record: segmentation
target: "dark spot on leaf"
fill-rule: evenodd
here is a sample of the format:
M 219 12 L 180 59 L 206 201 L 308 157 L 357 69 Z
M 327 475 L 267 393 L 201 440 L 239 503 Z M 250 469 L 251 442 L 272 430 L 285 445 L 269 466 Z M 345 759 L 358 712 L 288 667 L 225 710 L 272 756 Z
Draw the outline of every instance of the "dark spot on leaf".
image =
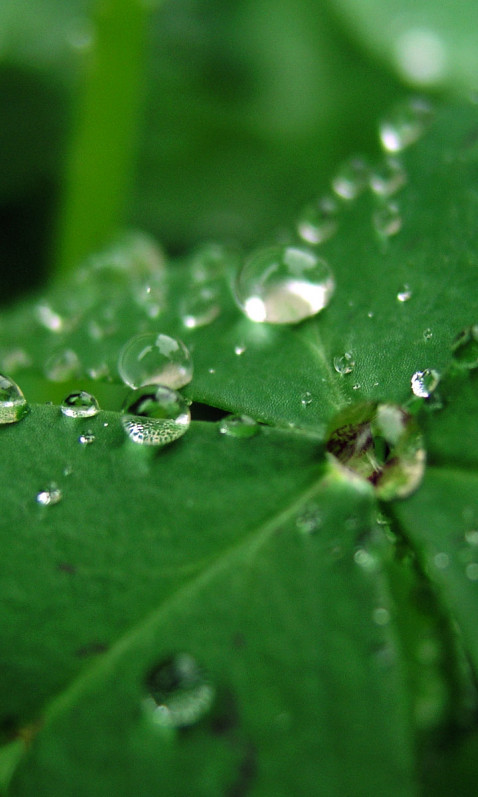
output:
M 236 780 L 229 788 L 226 793 L 227 797 L 245 797 L 250 790 L 257 771 L 257 760 L 256 749 L 252 743 L 248 743 L 245 748 L 243 756 L 239 766 Z
M 85 658 L 101 654 L 108 650 L 108 646 L 104 643 L 94 641 L 78 649 L 75 653 L 76 656 L 80 658 Z
M 243 648 L 246 644 L 246 640 L 244 634 L 238 632 L 234 634 L 232 641 L 234 648 L 239 649 Z
M 74 565 L 64 562 L 62 562 L 58 564 L 58 570 L 69 574 L 72 575 L 76 574 L 76 568 Z

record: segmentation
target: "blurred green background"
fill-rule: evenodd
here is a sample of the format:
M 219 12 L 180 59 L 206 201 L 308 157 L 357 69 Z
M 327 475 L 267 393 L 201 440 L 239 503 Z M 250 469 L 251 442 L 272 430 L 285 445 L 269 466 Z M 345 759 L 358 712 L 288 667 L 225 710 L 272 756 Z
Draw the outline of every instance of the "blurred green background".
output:
M 292 221 L 301 204 L 326 190 L 332 172 L 343 158 L 356 152 L 377 153 L 376 120 L 389 104 L 411 89 L 439 91 L 472 89 L 478 49 L 477 2 L 460 4 L 458 12 L 451 1 L 365 0 L 170 0 L 151 8 L 146 47 L 141 120 L 134 177 L 125 205 L 125 222 L 153 233 L 173 256 L 206 239 L 233 240 L 249 248 Z M 62 180 L 86 63 L 95 47 L 94 4 L 86 0 L 2 0 L 0 7 L 0 231 L 1 299 L 3 303 L 41 283 L 51 258 L 58 210 L 62 200 Z

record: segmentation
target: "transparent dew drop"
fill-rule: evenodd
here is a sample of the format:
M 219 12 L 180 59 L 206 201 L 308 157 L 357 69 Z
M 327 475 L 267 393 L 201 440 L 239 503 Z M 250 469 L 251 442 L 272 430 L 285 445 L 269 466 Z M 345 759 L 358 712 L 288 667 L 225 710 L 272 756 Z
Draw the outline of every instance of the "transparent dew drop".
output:
M 52 506 L 58 504 L 62 499 L 62 491 L 55 482 L 51 482 L 42 490 L 37 493 L 36 498 L 37 503 L 43 506 Z
M 402 229 L 402 218 L 398 206 L 394 203 L 390 202 L 379 207 L 374 211 L 372 219 L 374 228 L 379 235 L 383 237 L 390 237 L 395 235 Z
M 142 333 L 131 338 L 123 347 L 120 353 L 118 363 L 118 369 L 121 379 L 132 388 L 137 388 L 147 385 L 162 385 L 176 389 L 182 387 L 191 381 L 193 373 L 193 367 L 189 351 L 181 341 L 163 334 L 149 333 Z
M 414 395 L 423 398 L 429 398 L 438 386 L 440 379 L 440 375 L 435 369 L 426 369 L 424 370 L 415 372 L 411 378 L 411 388 Z
M 78 357 L 75 351 L 71 349 L 63 349 L 51 355 L 45 363 L 44 368 L 45 377 L 49 380 L 55 382 L 65 382 L 78 376 L 81 370 L 81 365 Z
M 429 328 L 428 328 L 424 330 L 423 335 L 424 340 L 428 342 L 429 341 L 432 339 L 433 335 L 433 331 Z
M 2 355 L 0 360 L 1 368 L 8 373 L 13 373 L 20 370 L 31 367 L 32 363 L 32 360 L 29 354 L 23 349 L 19 347 L 16 347 L 2 352 Z
M 188 294 L 182 301 L 180 305 L 180 313 L 182 321 L 185 327 L 192 329 L 205 326 L 213 322 L 219 315 L 221 310 L 219 286 L 212 284 L 193 287 Z
M 328 264 L 314 253 L 302 247 L 290 246 L 272 246 L 257 251 L 251 255 L 244 265 L 238 277 L 236 285 L 236 298 L 242 310 L 252 321 L 279 324 L 293 324 L 315 315 L 327 306 L 334 291 L 335 282 Z
M 382 146 L 387 152 L 394 153 L 400 152 L 418 140 L 427 130 L 433 119 L 433 111 L 431 105 L 425 98 L 413 97 L 393 108 L 387 117 L 380 122 L 379 129 L 379 135 Z
M 455 364 L 462 368 L 470 369 L 474 369 L 478 367 L 478 323 L 463 330 L 455 339 L 452 344 L 453 359 Z
M 189 407 L 183 396 L 171 388 L 161 385 L 150 385 L 131 392 L 127 398 L 123 407 L 122 426 L 129 439 L 135 443 L 142 445 L 160 447 L 171 443 L 181 437 L 188 430 L 191 418 Z
M 323 522 L 322 515 L 318 507 L 314 505 L 310 505 L 305 507 L 296 518 L 296 526 L 299 532 L 306 534 L 314 534 L 319 530 Z
M 399 191 L 407 182 L 407 178 L 405 170 L 402 164 L 395 158 L 387 158 L 375 166 L 370 176 L 370 187 L 375 194 L 382 197 L 388 197 L 393 195 Z
M 64 319 L 45 301 L 40 301 L 35 308 L 35 314 L 38 321 L 44 328 L 49 330 L 49 331 L 58 333 L 64 331 L 65 327 Z
M 96 438 L 95 434 L 91 431 L 89 430 L 85 432 L 84 432 L 79 436 L 78 441 L 81 445 L 90 445 L 95 442 Z
M 310 391 L 307 391 L 302 394 L 301 399 L 301 403 L 303 407 L 308 407 L 312 404 L 313 400 L 313 397 Z
M 69 394 L 64 400 L 61 405 L 61 411 L 65 416 L 73 418 L 81 418 L 96 416 L 100 410 L 99 404 L 94 396 L 85 391 L 80 391 Z
M 426 458 L 423 439 L 414 417 L 398 405 L 366 402 L 347 407 L 334 418 L 329 428 L 327 450 L 337 462 L 355 474 L 369 481 L 374 487 L 378 497 L 384 500 L 406 497 L 418 487 L 423 477 Z
M 211 709 L 215 696 L 215 688 L 205 671 L 190 654 L 180 653 L 166 658 L 151 670 L 146 679 L 147 696 L 143 704 L 150 715 L 154 723 L 162 727 L 179 728 L 187 727 L 195 724 Z
M 407 283 L 402 288 L 397 294 L 397 299 L 400 303 L 404 303 L 408 301 L 412 298 L 412 291 Z
M 243 344 L 239 344 L 234 347 L 234 352 L 237 356 L 241 356 L 247 349 L 247 347 Z
M 224 435 L 238 439 L 246 439 L 255 436 L 259 431 L 259 425 L 254 419 L 246 415 L 229 415 L 222 419 L 219 424 L 219 432 Z
M 469 545 L 474 546 L 478 546 L 478 530 L 474 529 L 469 529 L 465 534 L 465 540 Z
M 349 374 L 354 370 L 355 366 L 355 361 L 353 356 L 351 352 L 346 352 L 342 355 L 333 358 L 333 364 L 335 371 L 341 375 Z
M 196 248 L 192 253 L 190 257 L 192 280 L 198 283 L 205 283 L 214 281 L 223 277 L 225 273 L 227 265 L 231 257 L 231 252 L 222 244 L 212 242 L 203 244 Z
M 339 168 L 332 181 L 332 187 L 335 193 L 342 199 L 350 201 L 356 198 L 368 187 L 370 167 L 366 159 L 360 156 L 355 156 L 344 162 Z
M 13 380 L 4 374 L 0 374 L 0 425 L 14 423 L 20 420 L 27 414 L 29 410 L 27 402 L 21 390 Z
M 338 227 L 338 206 L 334 199 L 330 197 L 323 197 L 315 202 L 310 203 L 303 208 L 299 215 L 297 222 L 297 231 L 302 240 L 310 244 L 319 244 L 324 242 L 334 235 Z

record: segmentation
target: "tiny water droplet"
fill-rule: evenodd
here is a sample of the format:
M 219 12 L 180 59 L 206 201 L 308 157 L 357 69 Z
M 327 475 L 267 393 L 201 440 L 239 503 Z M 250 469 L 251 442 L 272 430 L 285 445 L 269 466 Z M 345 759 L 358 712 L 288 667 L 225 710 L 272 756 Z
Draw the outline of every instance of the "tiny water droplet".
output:
M 374 211 L 372 219 L 374 228 L 380 236 L 389 237 L 396 235 L 402 229 L 402 218 L 398 206 L 394 203 L 389 202 L 381 206 Z
M 373 311 L 369 311 L 367 314 L 367 317 L 371 319 L 372 318 L 374 317 L 374 313 Z
M 415 372 L 411 378 L 411 388 L 414 395 L 423 398 L 428 398 L 434 392 L 440 381 L 440 375 L 436 370 L 430 369 L 427 369 Z
M 132 388 L 137 388 L 147 385 L 162 385 L 175 389 L 182 387 L 191 381 L 193 373 L 193 367 L 189 351 L 182 342 L 164 334 L 148 333 L 142 333 L 131 338 L 123 347 L 120 353 L 118 363 L 118 371 L 123 381 Z
M 330 197 L 323 197 L 315 202 L 310 203 L 303 208 L 297 221 L 297 231 L 299 236 L 307 243 L 315 245 L 326 241 L 334 235 L 338 227 L 338 206 L 334 199 Z
M 61 406 L 61 411 L 66 417 L 79 418 L 91 417 L 97 415 L 100 410 L 99 404 L 94 396 L 85 391 L 80 391 L 69 394 L 64 400 Z
M 237 356 L 241 356 L 246 350 L 246 346 L 242 344 L 238 345 L 237 344 L 234 348 L 234 351 Z
M 349 374 L 354 370 L 355 366 L 355 361 L 352 352 L 346 352 L 342 355 L 334 357 L 333 361 L 333 365 L 336 372 L 342 375 Z
M 409 286 L 408 284 L 405 284 L 399 292 L 398 290 L 397 296 L 397 300 L 402 303 L 409 301 L 412 297 L 412 291 Z
M 465 541 L 470 545 L 474 546 L 478 546 L 478 530 L 472 529 L 473 530 L 468 530 L 465 534 Z
M 428 328 L 424 330 L 423 334 L 423 338 L 427 341 L 431 340 L 433 336 L 433 333 L 431 329 L 429 328 Z
M 21 390 L 13 380 L 4 374 L 0 374 L 0 425 L 14 423 L 22 419 L 28 412 L 28 404 Z
M 190 654 L 182 653 L 167 658 L 152 669 L 146 679 L 146 687 L 148 695 L 144 703 L 147 710 L 151 712 L 153 722 L 159 726 L 171 728 L 178 728 L 190 726 L 199 721 L 210 709 L 213 703 L 215 695 L 215 689 L 205 671 Z
M 217 243 L 205 243 L 197 247 L 192 253 L 190 257 L 192 278 L 195 282 L 200 283 L 211 282 L 219 279 L 224 276 L 228 261 L 230 260 L 231 254 L 224 245 Z
M 44 367 L 44 373 L 47 379 L 54 382 L 63 382 L 74 378 L 79 375 L 81 368 L 79 359 L 75 351 L 67 348 L 54 353 L 46 361 Z
M 376 556 L 375 556 L 365 549 L 363 548 L 358 548 L 354 554 L 354 562 L 365 571 L 370 573 L 375 572 L 379 569 L 379 562 Z
M 468 563 L 465 570 L 466 576 L 470 581 L 478 581 L 478 563 Z
M 277 324 L 293 324 L 315 315 L 327 306 L 335 288 L 335 283 L 330 269 L 327 263 L 312 252 L 304 248 L 292 246 L 271 246 L 253 253 L 246 262 L 237 279 L 236 290 L 237 301 L 247 316 L 253 321 Z
M 400 152 L 415 142 L 425 133 L 433 118 L 433 111 L 428 101 L 423 98 L 414 97 L 394 107 L 387 117 L 382 120 L 379 126 L 379 135 L 382 146 L 387 152 L 394 153 Z
M 62 494 L 61 490 L 56 483 L 53 482 L 48 485 L 44 489 L 37 493 L 36 498 L 37 503 L 43 506 L 51 506 L 59 503 L 62 498 Z
M 393 195 L 399 191 L 407 182 L 407 178 L 405 170 L 402 164 L 395 158 L 387 158 L 375 166 L 370 177 L 370 187 L 375 194 L 382 197 L 388 197 Z
M 214 374 L 216 373 L 216 369 L 214 368 L 209 368 L 207 373 Z
M 129 439 L 135 443 L 148 446 L 164 446 L 178 439 L 188 430 L 191 418 L 189 407 L 183 396 L 170 388 L 162 385 L 150 385 L 131 392 L 124 403 L 122 422 L 123 428 Z
M 374 487 L 379 498 L 386 500 L 408 496 L 419 486 L 424 474 L 426 456 L 422 437 L 414 417 L 397 405 L 367 402 L 349 406 L 338 414 L 329 426 L 329 435 L 326 447 L 329 452 L 342 466 L 371 483 Z
M 323 522 L 321 513 L 318 507 L 312 504 L 311 506 L 305 507 L 296 518 L 296 526 L 299 531 L 305 534 L 313 534 L 319 530 Z
M 311 405 L 313 401 L 313 397 L 311 393 L 312 392 L 307 391 L 302 394 L 301 398 L 301 402 L 302 406 L 307 407 Z
M 352 388 L 353 390 L 357 390 L 361 389 L 361 384 L 359 383 L 355 383 Z
M 213 322 L 219 315 L 221 310 L 219 286 L 212 284 L 200 285 L 193 289 L 185 296 L 180 305 L 180 313 L 182 322 L 187 328 L 192 329 L 205 326 Z
M 239 439 L 246 439 L 255 436 L 259 431 L 259 426 L 254 419 L 246 415 L 229 415 L 221 420 L 219 426 L 219 432 L 227 436 Z
M 335 193 L 343 199 L 348 200 L 353 200 L 361 194 L 368 186 L 370 167 L 366 160 L 358 155 L 344 162 L 338 170 L 332 181 L 332 187 Z
M 372 618 L 375 624 L 379 626 L 384 626 L 388 624 L 390 620 L 390 613 L 386 608 L 382 607 L 378 607 L 373 610 Z
M 473 369 L 478 367 L 478 324 L 474 324 L 460 332 L 452 343 L 452 351 L 455 364 L 463 368 Z
M 95 435 L 92 431 L 88 430 L 88 431 L 84 432 L 79 436 L 78 440 L 80 444 L 85 445 L 89 445 L 93 443 L 96 439 Z
M 71 464 L 67 464 L 63 469 L 63 475 L 66 476 L 70 476 L 73 472 L 73 468 Z
M 36 318 L 42 326 L 52 332 L 60 332 L 64 331 L 64 326 L 65 326 L 63 318 L 56 312 L 55 312 L 47 302 L 42 301 L 36 305 L 35 310 Z
M 442 570 L 446 569 L 449 565 L 450 561 L 448 554 L 444 552 L 440 552 L 434 555 L 433 562 L 437 569 Z
M 16 347 L 7 351 L 3 352 L 0 361 L 2 369 L 8 373 L 13 373 L 19 370 L 27 368 L 32 365 L 32 360 L 29 354 L 24 349 Z

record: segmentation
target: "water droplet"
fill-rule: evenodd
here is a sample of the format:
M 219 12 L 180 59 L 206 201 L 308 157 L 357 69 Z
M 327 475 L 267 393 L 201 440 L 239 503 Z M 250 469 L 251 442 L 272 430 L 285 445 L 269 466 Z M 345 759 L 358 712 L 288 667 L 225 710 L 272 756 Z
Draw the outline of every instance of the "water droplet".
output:
M 307 391 L 302 394 L 301 398 L 301 402 L 302 406 L 307 407 L 311 405 L 313 401 L 313 397 L 309 390 Z
M 47 379 L 54 382 L 63 382 L 74 378 L 79 375 L 81 368 L 80 362 L 76 352 L 71 349 L 63 349 L 51 355 L 47 360 L 44 366 L 44 373 Z
M 386 608 L 382 607 L 378 607 L 373 610 L 372 618 L 375 624 L 379 626 L 384 626 L 388 624 L 390 620 L 390 613 Z
M 370 186 L 374 193 L 382 197 L 388 197 L 396 193 L 406 184 L 407 178 L 405 170 L 402 164 L 395 158 L 386 158 L 379 164 L 374 167 L 370 177 Z
M 413 27 L 402 32 L 396 39 L 394 45 L 396 65 L 404 78 L 418 86 L 430 86 L 435 84 L 443 78 L 447 68 L 447 55 L 444 42 L 438 34 L 429 29 L 421 27 Z
M 62 497 L 62 493 L 60 489 L 56 483 L 52 482 L 42 490 L 36 494 L 36 500 L 40 505 L 45 506 L 51 506 L 57 504 L 61 501 Z
M 474 546 L 478 546 L 478 530 L 472 529 L 473 530 L 468 530 L 465 534 L 465 539 L 468 544 Z
M 382 146 L 387 152 L 394 153 L 401 151 L 415 142 L 425 133 L 433 118 L 433 111 L 428 101 L 423 98 L 414 97 L 394 107 L 388 116 L 379 124 L 379 135 Z
M 361 384 L 359 383 L 355 383 L 352 388 L 353 390 L 357 390 L 361 389 Z
M 430 369 L 427 369 L 415 372 L 411 378 L 411 388 L 414 395 L 418 397 L 427 398 L 434 392 L 440 381 L 440 375 L 436 370 Z
M 377 557 L 372 554 L 364 548 L 358 548 L 354 554 L 354 562 L 364 570 L 364 571 L 372 573 L 377 571 L 380 566 Z
M 259 426 L 254 419 L 246 415 L 229 415 L 222 419 L 219 425 L 219 433 L 239 439 L 244 439 L 254 437 L 259 431 Z
M 95 435 L 92 431 L 88 430 L 80 435 L 78 439 L 78 442 L 83 445 L 89 445 L 93 443 L 96 439 Z
M 477 581 L 478 579 L 478 563 L 468 563 L 465 570 L 466 576 L 469 580 L 473 581 Z
M 74 418 L 80 418 L 91 417 L 97 415 L 100 409 L 99 405 L 95 397 L 85 391 L 80 391 L 69 394 L 64 400 L 61 406 L 61 412 L 66 416 Z
M 163 727 L 176 728 L 191 726 L 200 720 L 210 709 L 213 703 L 215 695 L 214 687 L 204 670 L 190 654 L 182 653 L 167 658 L 151 670 L 146 679 L 146 685 L 148 696 L 145 701 L 145 706 L 152 714 L 152 718 L 154 723 Z
M 314 505 L 310 505 L 302 510 L 296 519 L 296 527 L 301 533 L 308 534 L 313 534 L 319 530 L 323 522 L 321 513 L 318 507 Z
M 37 304 L 35 308 L 35 314 L 37 319 L 42 326 L 52 332 L 60 332 L 64 331 L 64 319 L 56 312 L 55 312 L 47 302 L 42 301 Z
M 402 229 L 402 218 L 398 206 L 394 203 L 389 202 L 381 206 L 374 211 L 372 219 L 374 228 L 380 236 L 389 237 L 396 235 Z
M 192 253 L 190 257 L 192 279 L 198 283 L 211 282 L 219 279 L 224 276 L 225 270 L 232 253 L 224 246 L 218 243 L 205 243 L 196 248 Z
M 363 192 L 368 186 L 370 167 L 366 160 L 360 156 L 356 156 L 344 162 L 337 172 L 332 181 L 332 187 L 335 193 L 343 199 L 348 200 L 353 200 Z
M 348 374 L 352 372 L 355 367 L 355 361 L 352 352 L 345 352 L 343 355 L 334 357 L 333 364 L 334 368 L 336 372 L 342 375 Z
M 452 349 L 454 361 L 459 366 L 464 368 L 473 369 L 478 367 L 478 323 L 463 330 L 455 339 L 452 345 Z
M 424 474 L 426 456 L 422 437 L 414 417 L 397 405 L 367 402 L 348 407 L 340 412 L 330 424 L 327 449 L 339 463 L 373 485 L 379 498 L 386 500 L 408 496 L 419 486 Z
M 15 382 L 6 375 L 0 374 L 0 425 L 12 423 L 19 421 L 28 413 L 28 404 L 21 390 Z
M 397 294 L 397 300 L 402 303 L 409 301 L 412 297 L 412 291 L 407 283 L 402 288 Z
M 218 286 L 213 284 L 198 286 L 185 296 L 180 305 L 180 314 L 184 326 L 191 329 L 208 325 L 214 321 L 219 315 L 221 311 L 220 298 L 220 294 Z
M 174 389 L 182 387 L 192 381 L 193 367 L 189 351 L 181 341 L 163 334 L 143 333 L 133 337 L 125 344 L 120 353 L 118 363 L 118 371 L 123 381 L 132 388 L 137 388 L 147 385 L 163 385 Z
M 434 564 L 436 568 L 442 570 L 446 569 L 449 565 L 450 560 L 448 555 L 444 552 L 440 552 L 435 555 L 433 559 Z
M 299 235 L 306 243 L 313 244 L 319 244 L 324 242 L 334 235 L 338 227 L 338 210 L 337 203 L 330 197 L 323 197 L 316 201 L 305 206 L 302 210 L 297 221 L 297 231 Z
M 0 359 L 1 367 L 6 373 L 14 373 L 19 370 L 26 369 L 32 365 L 32 360 L 29 354 L 23 349 L 19 347 L 16 347 L 3 352 Z
M 190 423 L 190 412 L 188 404 L 181 394 L 163 385 L 149 385 L 132 392 L 126 399 L 123 410 L 122 425 L 129 439 L 136 443 L 148 446 L 164 446 L 178 439 L 188 430 Z
M 237 356 L 241 356 L 246 350 L 246 346 L 242 344 L 238 345 L 237 344 L 234 348 L 234 351 Z
M 424 340 L 427 341 L 431 340 L 433 336 L 433 333 L 431 329 L 429 328 L 428 328 L 424 330 L 423 335 Z
M 238 277 L 236 289 L 237 300 L 247 316 L 253 321 L 282 324 L 297 323 L 316 314 L 328 305 L 336 285 L 329 267 L 326 262 L 307 249 L 290 246 L 273 246 L 255 252 L 246 262 Z

